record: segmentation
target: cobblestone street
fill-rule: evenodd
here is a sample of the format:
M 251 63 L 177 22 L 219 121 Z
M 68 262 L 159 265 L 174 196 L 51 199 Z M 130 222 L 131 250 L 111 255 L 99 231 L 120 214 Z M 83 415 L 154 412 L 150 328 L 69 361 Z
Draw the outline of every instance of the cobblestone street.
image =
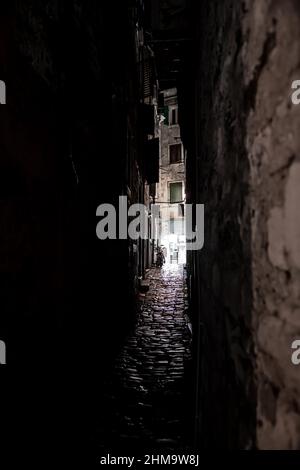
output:
M 170 265 L 160 269 L 152 269 L 149 274 L 150 288 L 148 292 L 140 295 L 140 309 L 135 330 L 128 338 L 124 347 L 116 362 L 112 375 L 106 381 L 101 413 L 102 421 L 97 436 L 101 445 L 98 453 L 104 455 L 111 451 L 116 453 L 125 449 L 128 455 L 146 451 L 168 452 L 174 450 L 178 452 L 186 450 L 189 446 L 189 435 L 192 431 L 191 415 L 192 389 L 189 372 L 191 364 L 191 336 L 188 328 L 187 305 L 187 294 L 185 284 L 183 266 Z

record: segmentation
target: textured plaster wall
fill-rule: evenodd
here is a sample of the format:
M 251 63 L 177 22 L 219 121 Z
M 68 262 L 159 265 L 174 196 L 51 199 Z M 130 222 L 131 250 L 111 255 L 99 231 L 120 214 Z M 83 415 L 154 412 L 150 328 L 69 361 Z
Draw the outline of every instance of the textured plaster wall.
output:
M 170 165 L 169 146 L 173 144 L 182 144 L 180 136 L 180 129 L 178 125 L 173 126 L 169 126 L 162 124 L 160 130 L 161 128 L 160 151 L 161 152 L 160 159 L 160 171 L 159 194 L 159 199 L 163 201 L 168 201 L 169 199 L 168 182 L 179 182 L 184 180 L 184 163 L 176 163 Z M 182 150 L 182 159 L 183 157 L 183 148 Z

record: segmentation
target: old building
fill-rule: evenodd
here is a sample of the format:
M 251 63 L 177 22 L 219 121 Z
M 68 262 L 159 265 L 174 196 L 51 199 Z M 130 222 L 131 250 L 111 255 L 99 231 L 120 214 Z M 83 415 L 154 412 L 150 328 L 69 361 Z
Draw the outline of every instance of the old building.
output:
M 160 167 L 159 182 L 157 185 L 157 197 L 156 202 L 160 207 L 160 221 L 161 225 L 160 244 L 164 246 L 166 250 L 166 257 L 168 262 L 175 262 L 185 263 L 185 220 L 184 216 L 185 194 L 185 166 L 184 149 L 180 134 L 180 128 L 178 120 L 178 109 L 177 88 L 164 90 L 161 93 L 161 101 L 163 101 L 163 106 L 158 108 L 158 113 L 160 117 L 160 122 L 158 131 L 160 144 Z

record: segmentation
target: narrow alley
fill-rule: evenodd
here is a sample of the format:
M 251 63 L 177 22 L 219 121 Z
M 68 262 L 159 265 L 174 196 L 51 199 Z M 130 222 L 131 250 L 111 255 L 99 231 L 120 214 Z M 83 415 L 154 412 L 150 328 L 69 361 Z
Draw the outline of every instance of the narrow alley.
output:
M 189 328 L 188 307 L 184 265 L 170 264 L 161 268 L 153 268 L 148 272 L 149 292 L 140 295 L 139 304 L 139 312 L 135 329 L 128 337 L 121 353 L 118 357 L 112 374 L 106 379 L 104 387 L 105 391 L 101 401 L 101 425 L 96 437 L 99 448 L 99 456 L 111 452 L 115 455 L 125 450 L 134 456 L 138 452 L 173 452 L 186 453 L 191 446 L 192 411 L 191 406 L 193 393 L 191 379 L 191 333 Z
M 231 451 L 244 451 L 242 459 L 264 455 L 263 450 L 300 451 L 300 0 L 1 0 L 0 15 L 0 256 L 0 370 L 11 371 L 16 381 L 3 404 L 12 425 L 13 454 L 22 456 L 22 467 L 36 459 L 42 469 L 50 459 L 67 469 L 82 458 L 82 469 L 101 465 L 100 458 L 145 454 L 209 456 L 209 469 L 212 457 L 226 456 L 231 469 Z M 24 452 L 15 441 L 20 436 Z

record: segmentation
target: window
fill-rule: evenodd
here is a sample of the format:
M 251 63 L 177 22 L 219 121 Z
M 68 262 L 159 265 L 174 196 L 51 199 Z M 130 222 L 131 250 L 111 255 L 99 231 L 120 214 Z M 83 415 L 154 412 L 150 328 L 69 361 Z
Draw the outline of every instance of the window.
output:
M 172 144 L 174 145 L 170 145 L 169 150 L 170 160 L 170 164 L 178 163 L 182 162 L 182 151 L 181 144 Z
M 177 107 L 170 107 L 169 112 L 169 119 L 170 125 L 177 125 L 178 123 L 178 111 Z
M 183 198 L 182 195 L 182 182 L 178 182 L 180 183 L 170 183 L 170 203 L 172 204 L 181 202 Z

